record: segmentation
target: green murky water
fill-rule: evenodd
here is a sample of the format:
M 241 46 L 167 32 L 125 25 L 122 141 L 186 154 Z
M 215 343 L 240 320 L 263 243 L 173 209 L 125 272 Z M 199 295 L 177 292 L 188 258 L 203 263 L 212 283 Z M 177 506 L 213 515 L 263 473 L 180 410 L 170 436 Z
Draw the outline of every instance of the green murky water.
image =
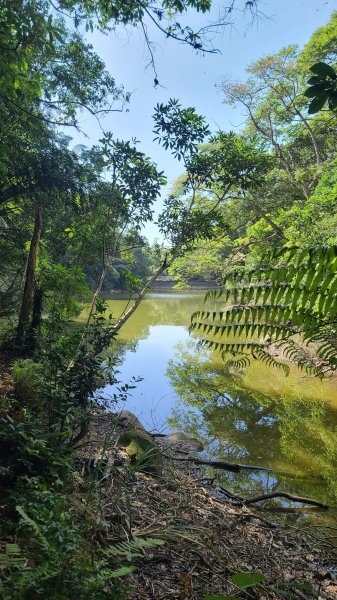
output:
M 119 379 L 126 384 L 134 376 L 142 378 L 126 401 L 126 408 L 136 413 L 148 429 L 163 431 L 179 429 L 190 432 L 204 440 L 207 453 L 214 458 L 272 467 L 273 474 L 260 473 L 236 475 L 225 473 L 219 475 L 223 486 L 246 496 L 262 492 L 283 490 L 294 494 L 314 497 L 333 506 L 337 505 L 337 379 L 320 380 L 306 376 L 293 365 L 288 376 L 255 360 L 246 370 L 234 372 L 229 370 L 218 355 L 197 347 L 197 338 L 189 335 L 187 330 L 192 312 L 203 308 L 203 292 L 182 294 L 166 293 L 149 295 L 121 331 L 115 349 L 120 358 Z M 117 296 L 107 302 L 113 315 L 116 319 L 125 309 L 127 301 Z M 107 398 L 117 391 L 108 387 L 103 391 Z

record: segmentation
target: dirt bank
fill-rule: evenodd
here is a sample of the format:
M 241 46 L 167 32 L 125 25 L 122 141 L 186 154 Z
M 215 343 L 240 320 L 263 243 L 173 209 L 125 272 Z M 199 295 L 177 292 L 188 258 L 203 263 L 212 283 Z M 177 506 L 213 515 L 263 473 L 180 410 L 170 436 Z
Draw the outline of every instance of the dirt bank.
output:
M 189 461 L 177 462 L 174 454 L 163 448 L 163 468 L 160 477 L 153 477 L 129 465 L 130 461 L 125 451 L 117 446 L 117 436 L 110 413 L 99 413 L 93 419 L 88 442 L 82 452 L 104 471 L 106 479 L 104 484 L 105 510 L 101 539 L 103 544 L 109 545 L 139 537 L 161 538 L 165 543 L 157 548 L 142 549 L 143 556 L 135 560 L 136 571 L 127 577 L 133 600 L 202 600 L 207 594 L 226 595 L 237 598 L 311 598 L 330 599 L 337 598 L 337 588 L 332 567 L 334 558 L 323 552 L 321 543 L 310 538 L 304 539 L 303 534 L 293 528 L 284 528 L 274 522 L 269 514 L 246 507 L 236 507 L 218 496 L 212 488 L 205 485 L 204 472 Z M 265 580 L 256 587 L 241 591 L 230 579 L 237 572 L 257 572 L 265 575 Z

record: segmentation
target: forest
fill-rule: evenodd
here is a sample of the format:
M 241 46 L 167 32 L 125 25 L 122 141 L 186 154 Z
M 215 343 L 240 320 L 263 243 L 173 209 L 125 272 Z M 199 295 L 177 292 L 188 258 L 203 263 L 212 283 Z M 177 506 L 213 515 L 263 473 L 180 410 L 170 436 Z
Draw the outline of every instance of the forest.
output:
M 337 492 L 334 474 L 337 463 L 336 373 L 337 360 L 337 11 L 301 45 L 294 43 L 246 64 L 245 78 L 222 74 L 215 84 L 220 103 L 240 114 L 240 128 L 219 127 L 166 91 L 167 101 L 156 102 L 155 90 L 161 85 L 151 31 L 199 56 L 217 53 L 210 34 L 215 29 L 223 36 L 230 20 L 259 19 L 259 0 L 226 3 L 217 22 L 210 24 L 212 0 L 111 0 L 1 0 L 0 5 L 0 499 L 0 597 L 6 600 L 144 599 L 336 598 L 336 519 Z M 152 139 L 180 169 L 173 182 L 135 137 L 123 140 L 104 127 L 108 118 L 117 119 L 132 108 L 133 95 L 116 79 L 90 41 L 94 35 L 114 36 L 127 27 L 141 34 L 153 76 Z M 177 401 L 171 413 L 165 409 L 166 430 L 154 426 L 149 433 L 128 409 L 134 394 L 142 410 L 142 368 L 161 352 L 159 344 L 152 355 L 142 355 L 142 345 L 157 325 L 184 328 L 184 335 L 165 360 L 165 384 L 156 380 L 157 363 L 149 364 L 159 400 L 168 381 Z M 256 503 L 268 501 L 275 514 L 286 507 L 271 500 L 286 497 L 295 512 L 299 504 L 319 511 L 294 522 L 254 508 Z M 85 114 L 93 118 L 101 134 L 98 142 L 75 143 Z M 124 375 L 123 360 L 132 355 L 132 374 Z M 170 332 L 158 332 L 167 351 Z M 147 235 L 151 225 L 158 227 L 156 237 Z M 201 458 L 191 452 L 206 449 Z M 194 27 L 193 14 L 203 25 Z M 163 288 L 168 298 L 160 305 Z

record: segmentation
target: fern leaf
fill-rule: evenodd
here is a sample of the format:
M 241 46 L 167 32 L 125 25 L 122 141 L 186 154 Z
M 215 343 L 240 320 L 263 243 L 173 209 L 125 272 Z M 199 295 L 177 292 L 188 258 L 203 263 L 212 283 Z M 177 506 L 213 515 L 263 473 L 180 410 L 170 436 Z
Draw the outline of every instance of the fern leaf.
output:
M 337 245 L 302 249 L 285 247 L 272 256 L 277 258 L 284 257 L 284 263 L 278 267 L 256 269 L 245 273 L 241 270 L 233 271 L 224 278 L 224 288 L 215 292 L 208 292 L 207 298 L 222 298 L 225 304 L 230 298 L 234 299 L 234 305 L 223 310 L 193 315 L 190 331 L 202 332 L 202 344 L 213 350 L 220 350 L 223 356 L 229 353 L 251 355 L 265 361 L 276 368 L 288 369 L 279 361 L 275 360 L 268 351 L 268 346 L 276 340 L 279 345 L 283 343 L 283 351 L 286 357 L 296 362 L 300 368 L 321 377 L 324 369 L 337 370 Z M 308 344 L 318 341 L 317 357 L 326 364 L 321 366 L 291 337 L 298 333 L 302 335 L 303 342 Z M 230 364 L 247 365 L 249 359 L 245 356 Z M 226 339 L 231 336 L 239 339 L 235 342 L 217 341 L 218 336 Z M 256 336 L 270 339 L 267 343 L 256 343 Z M 270 257 L 265 257 L 264 264 L 270 264 Z M 209 334 L 213 334 L 214 340 L 207 338 Z M 245 335 L 245 341 L 240 340 Z

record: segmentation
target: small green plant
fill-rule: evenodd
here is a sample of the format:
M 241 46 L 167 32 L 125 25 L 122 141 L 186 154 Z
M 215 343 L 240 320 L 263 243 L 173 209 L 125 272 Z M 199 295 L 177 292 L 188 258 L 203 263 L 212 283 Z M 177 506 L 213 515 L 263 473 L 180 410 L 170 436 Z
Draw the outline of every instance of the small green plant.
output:
M 12 373 L 15 389 L 16 398 L 21 401 L 24 406 L 35 404 L 34 405 L 38 404 L 39 394 L 43 377 L 43 373 L 44 369 L 42 364 L 31 359 L 19 359 L 12 365 Z
M 46 598 L 71 598 L 78 597 L 88 600 L 94 599 L 103 600 L 108 599 L 115 600 L 124 598 L 124 593 L 119 580 L 136 569 L 132 561 L 143 557 L 142 549 L 156 547 L 166 542 L 156 538 L 137 538 L 133 540 L 120 542 L 104 550 L 97 548 L 89 553 L 86 549 L 80 525 L 76 520 L 74 512 L 65 509 L 65 498 L 59 494 L 52 494 L 35 484 L 35 493 L 26 501 L 27 509 L 17 505 L 17 512 L 20 517 L 20 527 L 23 550 L 16 544 L 8 544 L 0 558 L 0 572 L 2 577 L 1 596 L 4 600 L 20 600 L 24 598 L 33 598 L 38 600 Z
M 293 600 L 298 597 L 298 592 L 307 592 L 309 593 L 313 591 L 313 587 L 311 583 L 307 582 L 300 583 L 296 582 L 283 582 L 268 587 L 269 590 L 279 596 Z M 250 589 L 250 588 L 258 590 L 259 586 L 266 581 L 266 576 L 258 572 L 236 572 L 229 579 L 239 590 L 243 592 Z M 239 600 L 239 596 L 211 594 L 204 596 L 203 600 Z

